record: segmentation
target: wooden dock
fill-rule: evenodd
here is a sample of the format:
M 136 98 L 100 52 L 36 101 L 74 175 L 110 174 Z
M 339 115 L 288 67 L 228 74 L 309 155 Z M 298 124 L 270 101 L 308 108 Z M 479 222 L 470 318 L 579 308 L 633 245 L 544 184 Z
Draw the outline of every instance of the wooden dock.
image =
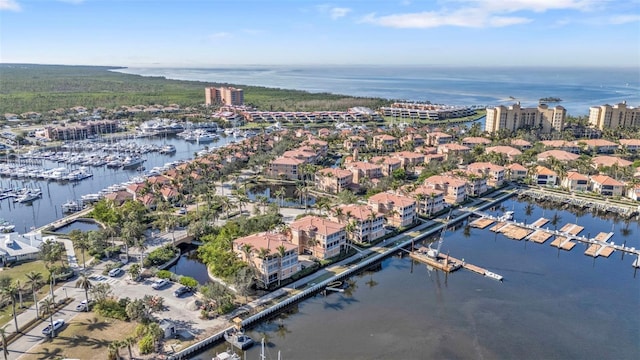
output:
M 560 229 L 561 232 L 570 234 L 574 236 L 576 236 L 585 228 L 576 224 L 568 223 Z
M 492 227 L 491 227 L 490 231 L 495 232 L 500 232 L 500 229 L 506 226 L 508 224 L 504 222 L 498 222 L 497 224 Z
M 531 226 L 536 227 L 541 227 L 548 223 L 549 221 L 549 220 L 543 217 L 540 218 L 531 224 Z
M 523 228 L 513 224 L 509 224 L 499 229 L 499 232 L 503 234 L 508 238 L 520 241 L 532 233 L 534 231 L 524 228 Z
M 596 257 L 601 256 L 605 257 L 609 257 L 615 250 L 613 248 L 609 246 L 605 246 L 596 244 L 593 244 L 588 247 L 584 254 L 589 256 Z
M 544 243 L 553 236 L 553 235 L 545 231 L 539 230 L 537 230 L 531 234 L 528 238 L 528 240 L 541 244 Z
M 477 228 L 484 229 L 494 223 L 495 221 L 492 219 L 482 217 L 480 218 L 479 218 L 470 223 L 470 226 Z
M 439 270 L 449 273 L 457 270 L 462 266 L 456 262 L 450 261 L 450 257 L 446 255 L 438 254 L 438 258 L 436 259 L 433 258 L 424 253 L 413 251 L 409 253 L 411 258 L 428 265 Z
M 490 277 L 497 280 L 502 281 L 503 277 L 488 270 L 472 264 L 467 263 L 459 259 L 448 256 L 448 261 L 466 269 L 481 275 L 485 276 Z
M 576 243 L 572 242 L 571 240 L 567 238 L 562 236 L 558 236 L 551 244 L 551 246 L 552 246 L 563 249 L 564 250 L 569 251 L 575 247 Z

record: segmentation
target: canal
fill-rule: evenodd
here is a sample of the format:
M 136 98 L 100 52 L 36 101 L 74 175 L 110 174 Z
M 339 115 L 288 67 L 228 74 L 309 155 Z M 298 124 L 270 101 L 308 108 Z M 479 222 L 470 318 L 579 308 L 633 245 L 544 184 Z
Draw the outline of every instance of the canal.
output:
M 604 358 L 633 359 L 640 357 L 640 316 L 637 311 L 640 306 L 640 274 L 634 275 L 631 257 L 615 253 L 609 258 L 594 259 L 583 254 L 587 246 L 577 245 L 571 252 L 559 251 L 551 245 L 511 240 L 492 231 L 461 227 L 444 234 L 443 252 L 503 275 L 506 279 L 501 283 L 464 270 L 447 275 L 428 269 L 425 265 L 415 264 L 407 257 L 392 257 L 383 261 L 380 271 L 365 273 L 351 279 L 351 286 L 348 292 L 316 296 L 299 304 L 289 313 L 252 328 L 248 332 L 255 340 L 266 338 L 268 358 L 277 358 L 278 351 L 286 359 L 340 359 L 511 358 L 524 359 L 561 358 L 600 359 Z M 626 222 L 558 209 L 544 209 L 536 205 L 527 210 L 526 203 L 513 198 L 494 210 L 496 214 L 506 210 L 514 211 L 516 220 L 550 218 L 557 212 L 560 219 L 558 227 L 570 222 L 585 226 L 584 234 L 615 231 L 614 242 L 640 248 L 640 224 L 636 221 Z M 194 358 L 209 359 L 217 352 L 228 349 L 224 343 Z M 246 359 L 258 359 L 260 350 L 258 345 L 247 352 Z

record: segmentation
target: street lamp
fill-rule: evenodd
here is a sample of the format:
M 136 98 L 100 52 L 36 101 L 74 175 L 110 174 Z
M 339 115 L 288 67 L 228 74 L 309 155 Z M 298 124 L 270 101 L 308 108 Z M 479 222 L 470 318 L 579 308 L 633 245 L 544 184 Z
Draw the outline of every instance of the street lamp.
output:
M 63 287 L 63 289 L 65 293 L 65 299 L 68 299 L 67 288 L 65 287 Z

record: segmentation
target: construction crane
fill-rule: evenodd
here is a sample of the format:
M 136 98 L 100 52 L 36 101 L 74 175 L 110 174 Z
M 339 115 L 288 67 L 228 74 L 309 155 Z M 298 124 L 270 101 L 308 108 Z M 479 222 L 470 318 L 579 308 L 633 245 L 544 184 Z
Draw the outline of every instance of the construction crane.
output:
M 437 248 L 433 250 L 432 245 L 433 243 L 429 244 L 428 248 L 427 255 L 428 256 L 432 258 L 437 259 L 441 249 L 444 237 L 444 233 L 447 229 L 452 212 L 453 209 L 450 209 L 449 213 L 447 216 L 445 224 L 440 234 L 440 236 L 437 242 Z

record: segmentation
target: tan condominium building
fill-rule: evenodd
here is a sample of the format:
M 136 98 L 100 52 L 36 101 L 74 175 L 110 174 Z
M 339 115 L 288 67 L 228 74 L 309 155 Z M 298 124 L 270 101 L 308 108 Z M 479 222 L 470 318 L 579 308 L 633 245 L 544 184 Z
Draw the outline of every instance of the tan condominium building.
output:
M 501 105 L 493 108 L 487 108 L 485 131 L 492 133 L 504 130 L 510 132 L 514 132 L 519 129 L 523 128 L 536 129 L 541 133 L 551 133 L 553 130 L 562 132 L 566 115 L 566 109 L 561 106 L 557 106 L 550 108 L 545 104 L 541 104 L 536 107 L 528 108 L 521 107 L 519 103 L 509 106 L 505 106 Z
M 222 87 L 218 88 L 212 87 L 206 87 L 205 90 L 205 103 L 207 106 L 212 104 L 231 105 L 244 105 L 244 97 L 243 90 L 231 87 Z
M 590 125 L 602 130 L 606 128 L 615 128 L 640 127 L 640 107 L 631 107 L 626 105 L 626 101 L 612 106 L 607 104 L 599 106 L 590 107 L 589 120 Z

